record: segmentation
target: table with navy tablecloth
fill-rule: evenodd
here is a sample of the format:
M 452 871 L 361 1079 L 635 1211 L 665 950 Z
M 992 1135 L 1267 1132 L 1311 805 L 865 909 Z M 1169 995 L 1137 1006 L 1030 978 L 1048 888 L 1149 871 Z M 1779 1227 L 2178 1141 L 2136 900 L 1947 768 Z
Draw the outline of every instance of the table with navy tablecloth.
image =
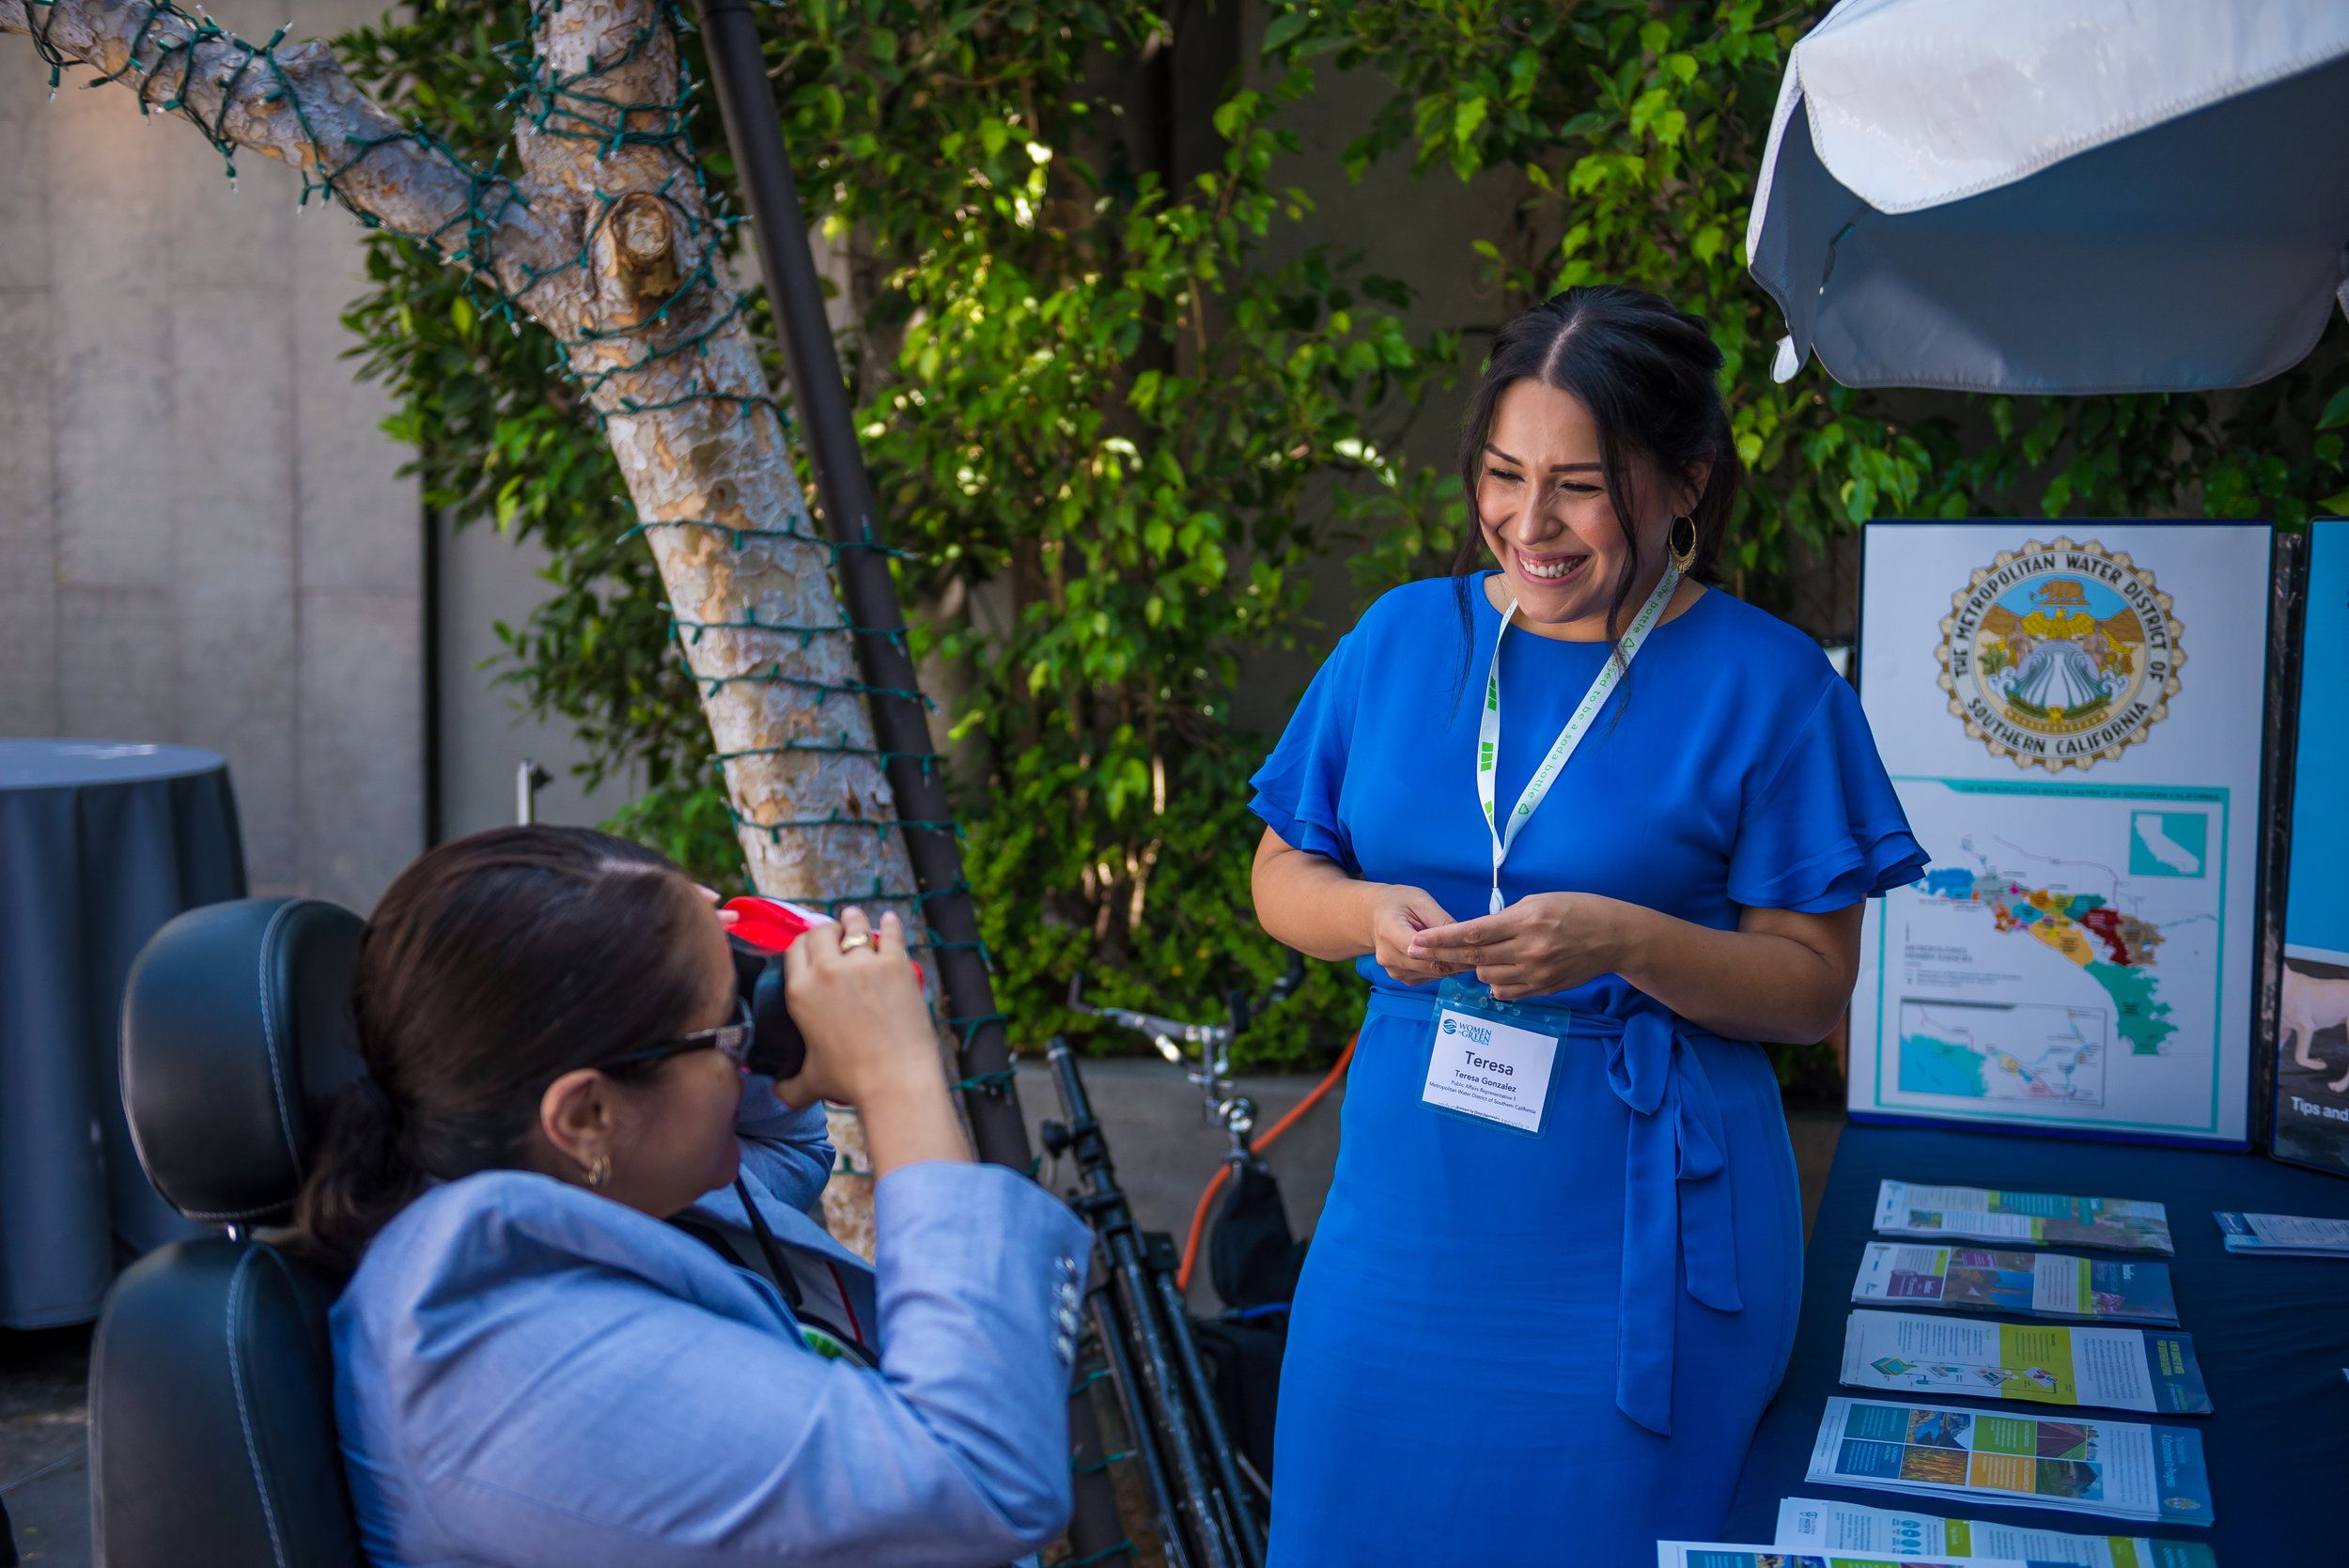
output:
M 1851 1125 L 1843 1130 L 1808 1248 L 1800 1327 L 1786 1378 L 1751 1444 L 1720 1540 L 1769 1543 L 1781 1498 L 1806 1496 L 1952 1517 L 1978 1517 L 2082 1535 L 2148 1535 L 2207 1543 L 2223 1567 L 2349 1561 L 2341 1508 L 2349 1468 L 2349 1260 L 2240 1256 L 2226 1252 L 2214 1210 L 2349 1218 L 2349 1181 L 2244 1153 L 2061 1140 L 1935 1128 Z M 2196 1427 L 2201 1433 L 2217 1522 L 2207 1529 L 2134 1523 L 2061 1511 L 1997 1508 L 1972 1499 L 1816 1485 L 1803 1479 L 1828 1398 L 1890 1398 L 1838 1384 L 1852 1284 L 1872 1233 L 1878 1182 L 1885 1180 L 2159 1202 L 2166 1204 L 2176 1253 L 2170 1265 L 2181 1327 L 2191 1336 L 2216 1413 L 2201 1418 L 2097 1411 L 2105 1419 Z M 2047 1405 L 1956 1399 L 1957 1405 L 2046 1417 Z M 2063 1247 L 2092 1257 L 2144 1256 Z
M 186 908 L 245 895 L 246 879 L 238 816 L 226 762 L 216 753 L 182 746 L 66 739 L 0 739 L 0 1327 L 31 1328 L 94 1319 L 117 1267 L 154 1246 L 201 1233 L 163 1202 L 143 1176 L 118 1101 L 118 1019 L 129 968 L 153 931 Z

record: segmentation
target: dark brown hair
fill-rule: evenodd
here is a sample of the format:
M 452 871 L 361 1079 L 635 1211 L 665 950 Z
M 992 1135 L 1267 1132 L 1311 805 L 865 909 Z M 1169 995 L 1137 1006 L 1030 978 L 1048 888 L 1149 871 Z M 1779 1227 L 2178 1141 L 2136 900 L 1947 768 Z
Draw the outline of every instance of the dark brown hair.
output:
M 577 827 L 521 826 L 488 831 L 435 847 L 410 865 L 384 893 L 361 935 L 353 993 L 357 1040 L 370 1080 L 344 1092 L 333 1106 L 295 1217 L 321 1262 L 352 1268 L 375 1234 L 433 1180 L 521 1163 L 544 1088 L 563 1074 L 680 1032 L 706 1001 L 707 977 L 683 937 L 701 902 L 692 885 L 665 856 L 613 835 Z M 650 1079 L 660 1063 L 606 1069 L 626 1082 Z
M 1690 512 L 1697 536 L 1693 576 L 1708 581 L 1744 474 L 1717 382 L 1724 359 L 1703 318 L 1675 309 L 1657 294 L 1614 285 L 1587 285 L 1566 289 L 1501 329 L 1465 416 L 1457 463 L 1472 520 L 1453 564 L 1465 638 L 1470 626 L 1470 578 L 1486 558 L 1476 498 L 1499 399 L 1518 380 L 1534 380 L 1577 397 L 1590 411 L 1597 430 L 1603 488 L 1624 527 L 1628 549 L 1608 606 L 1608 638 L 1618 642 L 1627 601 L 1644 567 L 1633 518 L 1631 472 L 1635 457 L 1646 457 L 1666 485 L 1686 484 L 1710 469 Z

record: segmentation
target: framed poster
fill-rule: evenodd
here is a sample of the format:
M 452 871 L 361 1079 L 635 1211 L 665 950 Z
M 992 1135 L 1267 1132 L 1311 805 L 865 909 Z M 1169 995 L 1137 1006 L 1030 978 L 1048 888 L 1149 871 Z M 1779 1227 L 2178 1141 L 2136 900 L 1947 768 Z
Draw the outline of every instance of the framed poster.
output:
M 1922 882 L 1868 903 L 1852 1020 L 1848 1107 L 1855 1118 L 1987 1124 L 2075 1136 L 2242 1145 L 2246 1141 L 2256 965 L 2255 904 L 2271 539 L 2265 523 L 2005 521 L 1870 523 L 1863 537 L 1859 691 L 1875 739 L 1930 867 Z
M 2349 684 L 2349 520 L 2326 520 L 2311 524 L 2282 957 L 2273 1150 L 2278 1157 L 2349 1175 L 2349 721 L 2339 696 Z

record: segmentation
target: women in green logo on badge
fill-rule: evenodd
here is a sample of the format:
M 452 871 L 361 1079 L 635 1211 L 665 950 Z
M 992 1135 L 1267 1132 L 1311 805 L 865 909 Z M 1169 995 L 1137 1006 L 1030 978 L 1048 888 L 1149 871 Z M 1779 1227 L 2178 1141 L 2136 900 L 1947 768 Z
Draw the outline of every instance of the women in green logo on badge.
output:
M 1530 1550 L 1603 1568 L 1652 1562 L 1657 1539 L 1707 1535 L 1719 1523 L 1754 1424 L 1784 1371 L 1799 1291 L 1800 1208 L 1774 1074 L 1757 1042 L 1819 1039 L 1849 1001 L 1862 899 L 1916 879 L 1924 866 L 1851 691 L 1802 633 L 1704 583 L 1742 479 L 1706 324 L 1641 291 L 1593 286 L 1567 291 L 1502 330 L 1468 416 L 1460 473 L 1479 521 L 1452 578 L 1411 584 L 1381 598 L 1328 660 L 1257 778 L 1256 908 L 1269 933 L 1317 956 L 1356 959 L 1370 994 L 1346 1099 L 1339 1171 L 1298 1292 L 1281 1395 L 1272 1556 L 1275 1568 L 1522 1561 Z M 1447 1017 L 1506 1002 L 1523 1063 L 1549 1057 L 1539 1106 L 1487 1107 L 1439 1080 L 1437 986 Z

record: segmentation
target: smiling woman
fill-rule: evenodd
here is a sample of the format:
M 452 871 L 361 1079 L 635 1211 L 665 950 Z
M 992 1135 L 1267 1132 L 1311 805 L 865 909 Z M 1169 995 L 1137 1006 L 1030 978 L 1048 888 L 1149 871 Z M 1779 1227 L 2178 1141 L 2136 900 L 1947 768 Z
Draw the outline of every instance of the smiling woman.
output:
M 1571 1552 L 1578 1564 L 1646 1564 L 1659 1537 L 1712 1533 L 1791 1344 L 1800 1271 L 1800 1203 L 1774 1075 L 1758 1041 L 1815 1041 L 1849 999 L 1862 899 L 1914 879 L 1923 866 L 1851 691 L 1801 633 L 1700 582 L 1736 494 L 1740 467 L 1715 385 L 1721 361 L 1703 322 L 1638 290 L 1587 287 L 1564 293 L 1502 330 L 1470 413 L 1461 473 L 1480 525 L 1452 581 L 1414 583 L 1382 598 L 1330 656 L 1254 784 L 1265 832 L 1253 875 L 1258 916 L 1271 935 L 1321 958 L 1353 958 L 1371 993 L 1349 1083 L 1337 1175 L 1298 1292 L 1280 1401 L 1273 1566 L 1517 1562 Z
M 1463 538 L 1455 566 L 1466 620 L 1468 573 L 1491 555 L 1503 580 L 1486 583 L 1488 597 L 1504 590 L 1519 601 L 1529 630 L 1567 641 L 1614 640 L 1632 593 L 1654 582 L 1671 551 L 1680 576 L 1706 573 L 1724 533 L 1743 474 L 1723 411 L 1703 367 L 1720 360 L 1702 322 L 1632 290 L 1588 287 L 1529 314 L 1501 334 L 1468 412 L 1458 465 L 1463 488 L 1473 500 L 1480 531 Z M 1701 590 L 1692 580 L 1674 596 L 1665 618 L 1684 611 Z

